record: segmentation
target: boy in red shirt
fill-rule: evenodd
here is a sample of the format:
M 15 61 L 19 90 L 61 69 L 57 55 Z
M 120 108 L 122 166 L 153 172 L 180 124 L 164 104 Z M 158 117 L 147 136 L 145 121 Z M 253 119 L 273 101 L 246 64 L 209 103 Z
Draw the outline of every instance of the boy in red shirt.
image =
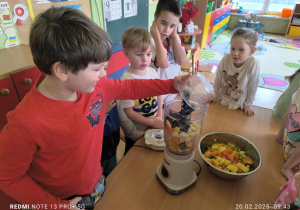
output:
M 142 98 L 169 93 L 177 93 L 175 87 L 187 77 L 177 77 L 173 80 L 129 80 L 125 81 L 109 79 L 106 76 L 106 69 L 112 53 L 112 43 L 109 35 L 81 12 L 71 8 L 56 8 L 52 7 L 38 16 L 31 28 L 30 37 L 30 46 L 34 62 L 43 74 L 32 89 L 15 109 L 7 114 L 8 122 L 0 134 L 0 189 L 13 198 L 23 204 L 41 204 L 50 209 L 61 209 L 65 208 L 78 209 L 75 204 L 81 199 L 80 195 L 87 195 L 93 192 L 102 175 L 102 168 L 100 164 L 102 146 L 103 128 L 106 102 L 116 99 L 120 100 Z M 72 199 L 67 199 L 73 196 L 79 196 Z

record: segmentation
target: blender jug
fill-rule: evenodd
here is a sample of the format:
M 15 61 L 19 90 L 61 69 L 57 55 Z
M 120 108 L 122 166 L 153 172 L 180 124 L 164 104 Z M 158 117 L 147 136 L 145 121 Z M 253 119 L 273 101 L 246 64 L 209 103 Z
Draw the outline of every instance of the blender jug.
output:
M 208 107 L 207 100 L 215 94 L 211 85 L 201 73 L 197 73 L 188 79 L 178 87 L 180 93 L 176 95 L 168 95 L 164 101 L 164 139 L 165 143 L 164 158 L 161 165 L 159 165 L 156 171 L 156 177 L 165 190 L 172 194 L 179 194 L 194 186 L 197 178 L 195 171 L 193 170 L 194 160 L 194 147 L 200 137 L 203 121 Z
M 167 149 L 171 152 L 175 154 L 182 155 L 190 153 L 193 151 L 196 140 L 200 139 L 201 130 L 206 111 L 208 107 L 207 101 L 214 95 L 213 88 L 206 78 L 201 73 L 197 73 L 191 77 L 186 80 L 183 84 L 178 87 L 180 94 L 167 96 L 164 101 L 164 112 L 165 116 L 164 129 L 164 138 Z

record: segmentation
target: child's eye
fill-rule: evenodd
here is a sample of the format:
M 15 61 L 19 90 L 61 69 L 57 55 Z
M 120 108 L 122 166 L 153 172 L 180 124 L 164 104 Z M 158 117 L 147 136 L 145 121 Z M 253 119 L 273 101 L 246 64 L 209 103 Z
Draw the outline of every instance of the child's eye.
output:
M 137 54 L 135 55 L 140 57 L 141 55 L 142 54 Z
M 231 48 L 232 51 L 236 50 L 234 49 L 236 48 Z
M 238 50 L 241 52 L 242 52 L 245 50 L 243 49 Z

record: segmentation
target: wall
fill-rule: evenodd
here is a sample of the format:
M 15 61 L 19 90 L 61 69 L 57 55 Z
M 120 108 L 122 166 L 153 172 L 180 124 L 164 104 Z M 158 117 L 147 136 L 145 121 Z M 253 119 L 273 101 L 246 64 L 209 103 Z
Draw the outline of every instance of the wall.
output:
M 272 17 L 264 16 L 257 16 L 257 20 L 261 22 L 264 26 L 264 32 L 267 33 L 281 34 L 285 34 L 287 27 L 287 26 L 289 22 L 289 18 Z M 230 29 L 234 27 L 238 24 L 238 20 L 243 19 L 245 15 L 239 14 L 233 14 L 232 12 L 228 27 L 226 27 Z
M 24 0 L 7 0 L 13 15 L 14 16 L 13 10 L 15 5 L 18 4 L 22 4 L 28 8 L 29 11 L 30 9 L 30 5 L 29 7 L 28 2 L 31 2 L 33 14 L 35 18 L 38 14 L 39 14 L 47 9 L 52 6 L 58 7 L 59 6 L 74 5 L 78 5 L 78 3 L 81 7 L 81 9 L 88 17 L 92 18 L 91 17 L 90 5 L 89 0 L 80 0 L 68 1 L 56 3 L 50 3 L 36 4 L 36 0 L 28 0 L 30 1 Z M 20 44 L 23 44 L 28 45 L 29 43 L 29 36 L 30 28 L 31 24 L 33 21 L 30 14 L 26 20 L 21 20 L 22 26 L 17 25 L 16 23 L 16 28 L 20 42 Z
M 97 25 L 103 29 L 105 29 L 104 23 L 103 8 L 103 1 L 101 0 L 90 0 L 91 14 L 92 19 Z
M 154 19 L 154 14 L 157 6 L 157 2 L 158 1 L 154 2 L 151 0 L 150 0 L 149 11 L 149 22 L 148 26 L 149 24 L 148 30 L 150 30 L 150 28 Z

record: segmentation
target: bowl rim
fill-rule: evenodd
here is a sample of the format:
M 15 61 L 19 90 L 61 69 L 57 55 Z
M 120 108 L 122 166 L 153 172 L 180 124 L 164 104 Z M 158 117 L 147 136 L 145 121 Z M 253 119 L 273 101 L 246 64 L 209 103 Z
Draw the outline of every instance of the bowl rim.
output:
M 258 149 L 251 141 L 244 137 L 237 134 L 226 132 L 211 132 L 201 137 L 198 143 L 198 150 L 200 154 L 201 157 L 205 163 L 207 165 L 212 167 L 220 172 L 222 172 L 229 175 L 238 176 L 247 176 L 256 172 L 261 166 L 263 161 L 260 153 Z M 228 134 L 236 136 L 245 140 L 250 144 L 251 144 L 257 153 L 258 153 L 259 159 L 260 160 L 258 166 L 253 170 L 246 173 L 238 173 L 228 172 L 220 169 L 213 165 L 209 163 L 203 155 L 200 148 L 201 143 L 205 137 L 206 137 L 213 134 Z

